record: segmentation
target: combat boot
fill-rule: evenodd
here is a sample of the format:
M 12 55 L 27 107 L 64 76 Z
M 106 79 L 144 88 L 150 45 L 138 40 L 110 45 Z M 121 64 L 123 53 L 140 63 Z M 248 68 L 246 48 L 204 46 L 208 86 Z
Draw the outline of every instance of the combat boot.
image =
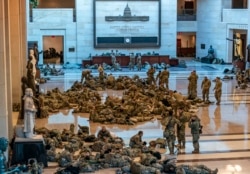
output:
M 174 155 L 174 149 L 172 147 L 170 150 L 170 155 Z
M 195 150 L 191 152 L 194 154 L 198 154 L 199 153 L 199 149 L 195 149 Z
M 185 142 L 182 143 L 184 144 L 180 147 L 183 149 L 185 149 Z

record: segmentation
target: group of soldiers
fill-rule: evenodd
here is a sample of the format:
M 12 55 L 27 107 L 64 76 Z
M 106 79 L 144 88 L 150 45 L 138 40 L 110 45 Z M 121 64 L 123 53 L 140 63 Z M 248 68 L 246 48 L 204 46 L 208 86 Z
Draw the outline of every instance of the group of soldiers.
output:
M 186 102 L 185 97 L 176 91 L 170 92 L 170 98 L 174 98 L 176 100 L 171 105 L 173 110 L 165 110 L 162 113 L 163 122 L 162 122 L 165 127 L 164 136 L 166 139 L 170 154 L 174 154 L 175 143 L 175 132 L 176 130 L 178 141 L 178 148 L 185 148 L 185 127 L 187 122 L 191 130 L 193 138 L 193 143 L 194 149 L 193 153 L 199 153 L 199 145 L 200 127 L 201 127 L 199 118 L 197 116 L 188 114 L 187 110 L 179 106 L 185 106 L 189 105 Z M 158 82 L 159 90 L 161 85 L 165 91 L 169 91 L 169 79 L 170 73 L 166 68 L 158 73 L 155 80 L 155 69 L 152 65 L 147 74 L 148 78 L 146 83 L 150 86 L 157 86 L 156 82 Z M 189 82 L 188 90 L 189 98 L 197 99 L 197 84 L 198 76 L 194 70 L 188 78 Z M 158 88 L 150 90 L 141 92 L 142 91 L 135 86 L 131 85 L 128 91 L 131 95 L 130 97 L 134 96 L 134 99 L 143 97 L 143 92 L 148 93 L 153 92 L 150 95 L 154 96 Z M 130 147 L 132 148 L 145 147 L 146 143 L 142 141 L 143 132 L 139 131 L 135 136 L 131 137 L 130 142 Z M 205 102 L 209 102 L 209 90 L 211 86 L 210 80 L 206 76 L 201 84 L 203 101 Z M 110 74 L 108 77 L 104 72 L 102 65 L 99 65 L 98 69 L 99 75 L 99 80 L 101 84 L 107 84 L 110 80 L 111 84 L 115 82 L 115 78 Z M 222 84 L 218 76 L 216 79 L 216 84 L 214 88 L 217 104 L 220 104 L 221 90 Z M 108 141 L 105 137 L 113 138 L 104 126 L 101 131 L 98 133 L 97 138 L 105 142 Z M 88 80 L 92 79 L 91 72 L 90 70 L 86 70 L 82 72 L 81 84 Z M 149 112 L 149 116 L 153 110 L 157 110 L 152 105 Z M 129 111 L 129 108 L 125 108 L 119 107 L 124 110 Z M 126 103 L 126 99 L 125 97 L 122 104 Z M 68 100 L 72 100 L 69 94 Z M 134 116 L 132 112 L 130 116 Z M 137 103 L 139 108 L 139 103 Z M 120 108 L 117 106 L 118 110 Z M 114 103 L 112 105 L 115 106 Z M 93 97 L 90 98 L 93 99 Z M 116 104 L 120 102 L 115 103 Z
M 188 86 L 188 98 L 191 99 L 196 99 L 197 97 L 197 84 L 198 76 L 196 73 L 196 71 L 192 71 L 189 77 L 188 78 L 189 83 Z M 208 103 L 210 103 L 209 98 L 209 92 L 211 85 L 211 81 L 207 78 L 209 77 L 205 76 L 201 84 L 202 94 L 202 96 L 203 102 Z M 220 78 L 221 77 L 216 77 L 215 81 L 214 79 L 215 85 L 213 89 L 214 93 L 214 95 L 216 100 L 216 104 L 219 105 L 221 101 L 222 87 L 222 82 Z
M 134 53 L 130 53 L 129 64 L 128 63 L 129 70 L 134 70 L 136 66 L 137 68 L 138 69 L 136 70 L 141 71 L 142 67 L 142 59 L 140 54 L 136 55 Z M 116 58 L 116 54 L 115 53 L 111 51 L 111 68 L 115 70 L 113 71 L 121 70 L 120 65 Z
M 186 123 L 188 123 L 189 128 L 191 129 L 191 133 L 193 138 L 193 145 L 194 149 L 191 153 L 199 153 L 199 140 L 201 132 L 201 125 L 200 120 L 197 116 L 193 114 L 190 114 L 181 108 L 178 111 L 178 113 L 175 117 L 172 110 L 171 109 L 168 113 L 164 113 L 162 123 L 165 127 L 165 131 L 164 129 L 163 135 L 166 139 L 168 148 L 171 156 L 175 153 L 174 150 L 176 148 L 178 152 L 179 148 L 184 149 L 186 144 L 185 131 L 186 127 Z M 179 144 L 175 145 L 176 137 L 177 136 L 178 143 Z
M 157 81 L 159 86 L 163 86 L 167 89 L 169 89 L 169 78 L 170 74 L 166 66 L 163 71 L 159 71 L 155 79 L 155 69 L 152 65 L 149 70 L 147 72 L 147 81 L 149 85 L 157 85 Z M 198 76 L 195 70 L 193 71 L 192 71 L 188 78 L 189 83 L 188 86 L 188 94 L 187 98 L 193 100 L 197 98 L 197 86 Z M 209 91 L 211 86 L 211 82 L 206 75 L 203 80 L 201 85 L 202 93 L 202 98 L 203 102 L 208 103 L 210 103 L 209 98 Z M 215 87 L 213 88 L 214 92 L 214 95 L 216 100 L 216 104 L 219 105 L 221 101 L 222 83 L 220 77 L 216 77 L 215 82 Z M 239 80 L 240 78 L 240 74 L 238 78 Z
M 140 155 L 140 161 L 136 162 L 132 161 L 129 166 L 125 166 L 121 168 L 121 172 L 117 171 L 117 174 L 124 173 L 150 173 L 159 174 L 163 172 L 165 173 L 178 174 L 195 173 L 214 174 L 218 174 L 218 169 L 213 170 L 204 165 L 196 165 L 192 166 L 188 165 L 180 165 L 176 166 L 175 162 L 171 161 L 170 159 L 162 160 L 158 148 L 161 147 L 165 148 L 165 143 L 159 139 L 155 141 L 151 141 L 147 147 L 147 141 L 142 141 L 143 131 L 139 130 L 137 134 L 133 135 L 130 139 L 129 143 L 129 147 L 133 150 L 134 157 Z M 199 125 L 199 121 L 198 117 L 191 117 L 189 122 L 189 126 L 191 129 L 192 133 L 198 135 L 200 132 L 199 127 L 197 131 L 197 122 Z M 105 141 L 108 139 L 112 139 L 111 133 L 107 130 L 104 125 L 101 130 L 97 133 L 98 137 Z M 194 144 L 199 146 L 195 139 Z M 168 147 L 171 144 L 167 143 Z M 169 121 L 173 123 L 172 119 Z
M 130 59 L 128 67 L 129 67 L 129 70 L 134 70 L 135 66 L 136 66 L 138 71 L 141 71 L 142 67 L 142 59 L 140 54 L 136 55 L 133 53 L 130 54 Z
M 152 65 L 149 70 L 147 72 L 147 81 L 149 85 L 157 85 L 157 81 L 158 83 L 158 85 L 161 86 L 166 87 L 164 88 L 169 89 L 169 85 L 168 87 L 169 82 L 169 78 L 170 74 L 166 67 L 165 67 L 163 71 L 159 71 L 155 79 L 155 69 Z

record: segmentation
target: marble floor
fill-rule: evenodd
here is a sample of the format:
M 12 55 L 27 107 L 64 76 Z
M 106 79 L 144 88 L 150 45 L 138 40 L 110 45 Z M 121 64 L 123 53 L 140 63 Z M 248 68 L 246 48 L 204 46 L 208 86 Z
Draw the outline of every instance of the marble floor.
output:
M 236 84 L 235 78 L 232 80 L 223 80 L 222 97 L 221 105 L 212 104 L 205 107 L 199 107 L 196 114 L 200 117 L 203 127 L 203 133 L 200 139 L 200 154 L 192 154 L 193 147 L 189 128 L 186 129 L 187 140 L 186 149 L 182 150 L 180 154 L 176 156 L 177 164 L 188 164 L 192 165 L 203 164 L 213 169 L 218 168 L 220 174 L 250 174 L 250 121 L 249 117 L 250 113 L 250 87 L 244 90 L 235 88 Z M 186 60 L 187 68 L 169 67 L 170 74 L 169 87 L 173 90 L 177 90 L 186 96 L 188 82 L 187 78 L 192 70 L 196 70 L 199 77 L 198 84 L 198 96 L 201 97 L 201 82 L 206 75 L 211 80 L 218 76 L 224 78 L 223 70 L 227 68 L 232 70 L 232 65 L 205 64 L 190 59 Z M 37 119 L 36 124 L 40 126 L 44 126 L 50 129 L 55 128 L 59 129 L 68 128 L 71 123 L 82 125 L 89 126 L 91 134 L 96 134 L 102 125 L 98 123 L 93 123 L 88 121 L 88 114 L 73 114 L 71 110 L 65 110 L 58 113 L 52 114 L 46 119 Z M 144 131 L 143 139 L 147 141 L 162 137 L 162 124 L 156 119 L 149 122 L 141 123 L 133 126 L 125 125 L 106 125 L 109 130 L 118 136 L 123 138 L 126 144 L 128 144 L 129 138 L 140 130 Z M 64 69 L 65 74 L 60 76 L 45 76 L 51 78 L 45 83 L 40 85 L 40 91 L 45 92 L 56 87 L 63 91 L 69 89 L 76 80 L 80 81 L 82 68 L 74 68 L 70 69 Z M 124 68 L 123 71 L 107 71 L 107 73 L 111 73 L 116 76 L 123 75 L 132 76 L 136 74 L 143 78 L 146 77 L 146 69 L 140 72 L 134 71 L 130 71 Z M 100 92 L 103 98 L 109 95 L 113 95 L 117 96 L 122 95 L 121 91 L 106 90 Z M 215 85 L 213 81 L 210 90 L 210 101 L 215 101 L 214 95 L 212 90 Z M 114 174 L 114 169 L 96 171 L 97 174 L 101 173 Z M 49 167 L 43 172 L 50 174 L 56 169 Z M 97 70 L 91 70 L 94 76 L 98 75 Z M 234 77 L 234 73 L 229 75 Z M 168 152 L 165 153 L 167 157 Z

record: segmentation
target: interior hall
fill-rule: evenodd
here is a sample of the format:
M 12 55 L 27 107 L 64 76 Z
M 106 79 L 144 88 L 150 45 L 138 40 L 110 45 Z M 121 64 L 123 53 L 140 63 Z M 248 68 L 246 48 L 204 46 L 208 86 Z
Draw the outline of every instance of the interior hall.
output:
M 141 173 L 170 173 L 168 169 L 175 173 L 184 171 L 225 174 L 249 174 L 250 145 L 249 97 L 249 37 L 249 0 L 219 0 L 204 1 L 194 0 L 152 0 L 128 0 L 83 0 L 62 1 L 52 0 L 2 0 L 0 6 L 0 78 L 1 101 L 0 106 L 0 130 L 1 156 L 0 163 L 2 171 L 12 170 L 18 164 L 27 164 L 26 168 L 30 173 L 32 169 L 42 173 L 49 174 L 77 169 L 77 173 L 106 173 L 110 174 L 131 172 L 131 164 L 135 164 Z M 197 116 L 202 126 L 202 133 L 199 133 L 199 152 L 195 151 L 194 135 L 189 127 L 190 119 L 185 123 L 185 149 L 179 145 L 179 136 L 174 139 L 173 154 L 164 134 L 167 126 L 164 120 L 164 115 L 168 117 L 171 109 L 177 119 L 184 107 L 189 117 Z M 94 140 L 104 126 L 116 141 L 122 141 L 122 147 L 111 146 L 106 140 L 101 143 L 99 152 L 92 150 Z M 146 153 L 131 151 L 131 137 L 143 130 L 142 142 L 147 142 L 142 146 L 150 151 Z M 31 96 L 33 92 L 32 101 L 34 105 L 32 112 L 34 119 L 29 119 L 28 126 L 34 126 L 36 131 L 26 133 L 27 124 L 24 107 L 24 101 Z M 180 107 L 176 98 L 172 104 L 158 101 L 160 97 L 172 98 L 175 93 L 181 94 L 185 101 Z M 57 144 L 52 154 L 51 148 L 58 140 L 46 137 L 44 131 L 60 135 L 64 139 L 62 144 Z M 160 75 L 166 68 L 169 73 L 168 86 L 160 85 Z M 211 83 L 207 98 L 204 98 L 202 84 L 206 77 Z M 157 156 L 149 156 L 154 152 L 159 152 L 161 158 L 142 166 L 142 159 L 149 160 L 145 154 L 156 160 Z M 190 76 L 194 71 L 197 75 L 195 91 L 190 91 Z M 155 71 L 153 75 L 157 84 L 150 85 L 149 71 L 152 66 Z M 222 82 L 219 102 L 216 91 L 218 78 Z M 133 153 L 127 159 L 120 153 L 126 149 Z M 24 87 L 25 82 L 35 71 L 34 80 Z M 32 55 L 37 48 L 38 56 L 34 65 Z M 58 156 L 65 154 L 71 157 L 68 162 L 65 157 L 58 161 Z M 103 80 L 100 76 L 100 65 L 103 69 Z M 109 146 L 103 157 L 102 150 Z M 154 144 L 157 139 L 162 139 L 161 143 Z M 195 97 L 190 97 L 190 93 L 194 92 Z M 167 96 L 157 96 L 158 92 Z M 141 9 L 149 7 L 148 12 Z M 63 137 L 65 132 L 71 135 Z M 87 135 L 82 133 L 83 130 L 87 131 Z M 134 116 L 132 112 L 140 113 Z M 109 77 L 114 77 L 113 82 Z

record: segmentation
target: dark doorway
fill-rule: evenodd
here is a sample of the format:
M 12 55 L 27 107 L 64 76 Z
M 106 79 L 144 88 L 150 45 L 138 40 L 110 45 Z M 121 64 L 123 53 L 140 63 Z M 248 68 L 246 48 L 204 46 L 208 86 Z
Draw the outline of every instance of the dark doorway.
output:
M 232 8 L 235 9 L 243 9 L 247 8 L 247 0 L 232 0 Z
M 194 2 L 192 1 L 185 1 L 184 7 L 185 11 L 186 14 L 193 15 L 194 11 Z
M 57 36 L 51 35 L 53 36 L 43 36 L 43 60 L 44 64 L 48 64 L 46 63 L 53 64 L 63 64 L 64 62 L 64 37 L 62 36 Z

